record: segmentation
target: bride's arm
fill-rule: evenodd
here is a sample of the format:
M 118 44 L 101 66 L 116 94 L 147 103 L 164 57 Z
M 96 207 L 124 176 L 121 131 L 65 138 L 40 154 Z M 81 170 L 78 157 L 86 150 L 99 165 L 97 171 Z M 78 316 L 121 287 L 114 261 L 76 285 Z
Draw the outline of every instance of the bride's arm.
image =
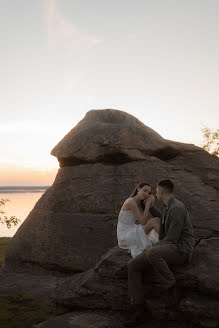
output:
M 148 216 L 147 214 L 146 222 L 146 224 L 151 217 L 152 219 L 151 211 L 151 207 L 149 207 Z M 143 207 L 139 207 L 140 211 L 143 217 L 144 211 L 142 208 Z
M 144 212 L 143 210 L 142 213 L 138 206 L 134 200 L 130 200 L 129 203 L 130 210 L 132 211 L 135 217 L 141 223 L 139 224 L 145 225 L 147 223 L 148 219 L 149 211 L 151 203 L 152 205 L 153 200 L 151 199 L 152 200 L 148 200 L 145 206 Z

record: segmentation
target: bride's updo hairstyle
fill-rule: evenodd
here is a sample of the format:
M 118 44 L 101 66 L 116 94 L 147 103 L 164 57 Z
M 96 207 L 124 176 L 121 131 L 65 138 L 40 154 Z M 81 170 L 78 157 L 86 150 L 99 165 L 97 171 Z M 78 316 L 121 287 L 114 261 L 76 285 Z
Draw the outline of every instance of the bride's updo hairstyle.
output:
M 136 186 L 134 189 L 134 190 L 129 197 L 129 198 L 133 197 L 137 194 L 138 190 L 137 189 L 138 187 L 141 188 L 146 185 L 152 188 L 150 184 L 146 182 L 141 182 L 143 183 L 140 183 L 137 185 Z M 140 202 L 140 205 L 144 211 L 145 206 L 144 202 L 142 199 Z

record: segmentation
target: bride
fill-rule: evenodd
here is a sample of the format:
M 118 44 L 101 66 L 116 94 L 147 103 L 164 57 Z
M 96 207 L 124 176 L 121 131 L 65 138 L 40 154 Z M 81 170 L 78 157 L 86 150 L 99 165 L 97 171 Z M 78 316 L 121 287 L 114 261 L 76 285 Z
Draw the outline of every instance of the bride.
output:
M 154 197 L 152 194 L 152 189 L 150 185 L 146 182 L 142 182 L 137 185 L 131 195 L 124 202 L 118 215 L 117 234 L 118 243 L 119 247 L 130 250 L 133 258 L 139 254 L 144 250 L 147 245 L 151 245 L 159 241 L 159 225 L 160 217 L 152 217 L 153 213 L 152 208 L 154 201 Z M 140 224 L 135 224 L 136 220 L 138 220 Z

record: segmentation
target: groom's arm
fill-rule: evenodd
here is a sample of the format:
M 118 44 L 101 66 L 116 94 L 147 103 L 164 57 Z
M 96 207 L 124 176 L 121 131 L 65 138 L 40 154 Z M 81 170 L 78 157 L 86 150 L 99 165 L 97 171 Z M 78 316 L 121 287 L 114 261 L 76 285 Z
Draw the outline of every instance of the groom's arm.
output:
M 182 208 L 178 207 L 175 207 L 171 209 L 169 215 L 169 221 L 170 221 L 168 230 L 166 235 L 163 239 L 159 241 L 153 246 L 158 245 L 173 243 L 177 243 L 181 236 L 183 230 L 185 215 L 185 213 Z
M 152 206 L 149 210 L 153 217 L 160 217 L 158 218 L 162 219 L 162 214 L 156 207 Z

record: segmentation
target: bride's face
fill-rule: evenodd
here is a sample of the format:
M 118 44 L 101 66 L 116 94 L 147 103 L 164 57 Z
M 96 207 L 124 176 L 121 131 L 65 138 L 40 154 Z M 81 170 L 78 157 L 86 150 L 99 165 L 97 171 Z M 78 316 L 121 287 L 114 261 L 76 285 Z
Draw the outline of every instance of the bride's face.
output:
M 150 186 L 145 185 L 145 187 L 144 185 L 141 189 L 140 187 L 138 193 L 141 199 L 143 200 L 147 199 L 151 196 L 152 192 L 152 190 Z

